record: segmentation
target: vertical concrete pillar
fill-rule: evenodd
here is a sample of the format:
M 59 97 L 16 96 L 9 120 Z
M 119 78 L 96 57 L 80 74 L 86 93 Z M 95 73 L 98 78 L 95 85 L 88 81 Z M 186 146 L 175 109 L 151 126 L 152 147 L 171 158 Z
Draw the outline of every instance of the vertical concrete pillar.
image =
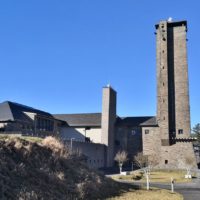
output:
M 102 132 L 101 139 L 101 143 L 106 145 L 107 149 L 106 160 L 106 166 L 109 167 L 113 166 L 114 158 L 114 134 L 115 130 L 116 112 L 116 92 L 111 86 L 103 87 L 102 109 L 102 115 L 101 122 Z

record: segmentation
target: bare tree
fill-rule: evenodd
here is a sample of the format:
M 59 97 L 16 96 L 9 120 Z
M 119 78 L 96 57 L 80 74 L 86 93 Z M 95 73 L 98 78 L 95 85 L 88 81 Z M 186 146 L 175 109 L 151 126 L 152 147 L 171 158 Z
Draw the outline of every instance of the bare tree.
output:
M 195 125 L 192 130 L 193 133 L 197 139 L 197 142 L 196 143 L 200 145 L 200 123 L 199 123 Z
M 147 184 L 147 190 L 149 190 L 149 172 L 148 161 L 148 157 L 143 155 L 143 154 L 144 153 L 140 152 L 135 156 L 134 157 L 134 162 L 138 168 L 139 167 L 144 173 L 146 178 Z
M 134 157 L 134 162 L 138 168 L 142 169 L 148 166 L 148 157 L 143 155 L 143 154 L 144 153 L 140 152 L 135 156 Z
M 116 155 L 115 156 L 114 160 L 118 162 L 120 173 L 120 175 L 122 171 L 122 167 L 125 161 L 126 162 L 128 160 L 127 157 L 127 152 L 125 151 L 118 151 Z
M 186 177 L 191 177 L 191 169 L 193 164 L 193 160 L 190 156 L 186 156 L 185 158 L 186 168 L 187 172 Z
M 148 161 L 147 166 L 148 164 L 149 169 L 152 169 L 159 164 L 159 160 L 160 160 L 159 156 L 155 154 L 150 155 L 148 157 Z

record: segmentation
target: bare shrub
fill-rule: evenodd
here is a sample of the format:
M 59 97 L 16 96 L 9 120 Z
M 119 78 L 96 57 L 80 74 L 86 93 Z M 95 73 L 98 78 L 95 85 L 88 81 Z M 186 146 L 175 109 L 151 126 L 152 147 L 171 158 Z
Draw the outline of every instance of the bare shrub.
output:
M 134 157 L 134 162 L 138 168 L 142 169 L 143 168 L 147 167 L 148 165 L 148 157 L 143 155 L 143 154 L 144 153 L 140 152 L 135 156 Z
M 140 152 L 135 156 L 134 157 L 134 161 L 137 166 L 144 172 L 146 179 L 146 185 L 148 191 L 150 187 L 149 186 L 149 180 L 150 170 L 148 166 L 148 157 L 142 154 L 144 153 Z
M 191 169 L 193 164 L 193 160 L 191 156 L 187 155 L 185 158 L 186 169 L 187 171 L 187 175 L 191 175 Z
M 147 163 L 149 168 L 152 169 L 158 165 L 159 163 L 160 157 L 158 155 L 154 154 L 153 155 L 149 155 L 148 158 L 148 163 Z
M 125 161 L 126 162 L 128 160 L 127 157 L 127 152 L 125 151 L 118 151 L 114 159 L 114 160 L 118 162 L 119 167 L 120 171 L 121 174 L 122 171 L 122 167 Z
M 69 152 L 67 148 L 62 142 L 55 138 L 51 136 L 46 137 L 42 142 L 42 145 L 47 147 L 51 149 L 52 150 L 54 154 L 61 156 L 65 156 L 65 157 L 69 155 Z

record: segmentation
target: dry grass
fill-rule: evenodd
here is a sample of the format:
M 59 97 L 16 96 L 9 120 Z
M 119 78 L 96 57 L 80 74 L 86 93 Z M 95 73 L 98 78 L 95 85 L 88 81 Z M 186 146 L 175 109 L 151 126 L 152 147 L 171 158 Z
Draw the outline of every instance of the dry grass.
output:
M 7 137 L 0 140 L 0 199 L 25 200 L 51 200 L 94 199 L 105 199 L 112 195 L 119 195 L 123 189 L 123 191 L 127 191 L 130 186 L 126 186 L 115 182 L 98 173 L 94 170 L 88 168 L 80 155 L 72 154 L 68 156 L 62 156 L 66 154 L 60 153 L 67 151 L 62 143 L 61 143 L 54 138 L 48 138 L 41 143 L 33 142 L 16 137 Z
M 191 182 L 192 179 L 187 179 L 184 177 L 186 173 L 186 171 L 182 170 L 172 170 L 170 171 L 155 171 L 151 172 L 150 177 L 150 181 L 153 182 L 170 182 L 172 176 L 172 178 L 176 180 L 175 181 L 176 183 L 180 183 Z M 143 179 L 144 180 L 145 180 L 144 176 Z
M 170 183 L 171 179 L 172 176 L 176 183 L 182 183 L 191 182 L 191 179 L 185 179 L 184 177 L 186 173 L 186 171 L 182 170 L 160 170 L 156 171 L 152 171 L 150 174 L 150 182 L 168 183 Z M 137 172 L 134 172 L 130 175 L 125 176 L 121 175 L 116 175 L 112 177 L 113 179 L 118 180 L 136 181 L 140 181 L 145 182 L 146 180 L 145 176 L 140 172 L 136 171 Z M 195 175 L 196 174 L 193 174 L 193 178 Z
M 0 140 L 4 140 L 9 139 L 7 140 L 17 138 L 23 139 L 28 141 L 33 142 L 41 143 L 43 139 L 43 138 L 38 137 L 24 136 L 18 135 L 12 134 L 14 135 L 10 134 L 11 135 L 4 134 L 0 134 Z
M 122 193 L 121 195 L 106 199 L 109 200 L 183 200 L 183 196 L 177 193 L 171 193 L 170 191 L 161 189 L 153 188 L 155 189 L 148 190 L 150 191 L 144 190 L 131 190 L 128 192 Z

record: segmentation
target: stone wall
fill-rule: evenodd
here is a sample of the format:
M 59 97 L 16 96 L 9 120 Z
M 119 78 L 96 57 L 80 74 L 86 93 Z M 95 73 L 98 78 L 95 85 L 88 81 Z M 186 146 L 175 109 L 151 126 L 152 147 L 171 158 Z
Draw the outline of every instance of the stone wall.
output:
M 143 154 L 146 155 L 157 155 L 161 150 L 161 138 L 159 130 L 159 127 L 143 127 L 142 130 L 142 136 L 143 150 Z
M 161 143 L 160 131 L 159 127 L 143 127 L 142 129 L 143 145 L 143 154 L 149 156 L 155 156 L 158 160 L 159 161 L 157 167 L 162 168 L 183 168 L 183 169 L 187 168 L 188 164 L 187 162 L 188 158 L 191 159 L 191 165 L 194 169 L 195 168 L 197 167 L 197 163 L 194 152 L 193 146 L 191 142 L 178 142 L 175 144 L 168 146 L 163 146 Z
M 81 142 L 73 140 L 72 142 L 69 140 L 65 140 L 65 144 L 71 149 L 72 146 L 72 151 L 81 153 L 87 156 L 87 163 L 89 167 L 94 168 L 102 168 L 106 166 L 106 153 L 107 149 L 105 145 L 92 143 Z

